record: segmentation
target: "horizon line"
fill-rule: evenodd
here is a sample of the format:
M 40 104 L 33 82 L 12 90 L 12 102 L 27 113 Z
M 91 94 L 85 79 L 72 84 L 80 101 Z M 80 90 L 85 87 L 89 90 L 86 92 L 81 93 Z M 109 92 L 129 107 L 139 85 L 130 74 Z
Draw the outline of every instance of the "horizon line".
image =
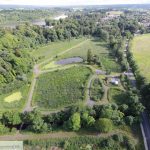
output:
M 150 5 L 150 3 L 131 3 L 133 4 L 129 3 L 126 3 L 122 4 L 87 4 L 73 5 L 41 5 L 31 4 L 33 5 L 29 4 L 0 4 L 0 8 L 2 6 L 11 6 L 9 5 L 18 6 L 38 6 L 45 7 L 56 6 L 54 7 L 59 6 L 64 6 L 62 7 L 67 6 L 67 7 L 70 6 L 102 6 L 117 5 L 148 5 L 146 4 Z

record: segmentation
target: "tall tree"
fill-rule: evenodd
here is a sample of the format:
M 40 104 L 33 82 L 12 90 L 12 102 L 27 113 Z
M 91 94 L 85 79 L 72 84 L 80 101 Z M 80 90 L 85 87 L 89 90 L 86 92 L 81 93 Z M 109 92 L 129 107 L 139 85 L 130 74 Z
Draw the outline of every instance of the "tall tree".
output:
M 74 113 L 69 120 L 69 127 L 74 131 L 78 131 L 80 129 L 81 125 L 80 113 Z
M 90 65 L 92 61 L 92 52 L 89 48 L 88 50 L 87 55 L 87 61 Z

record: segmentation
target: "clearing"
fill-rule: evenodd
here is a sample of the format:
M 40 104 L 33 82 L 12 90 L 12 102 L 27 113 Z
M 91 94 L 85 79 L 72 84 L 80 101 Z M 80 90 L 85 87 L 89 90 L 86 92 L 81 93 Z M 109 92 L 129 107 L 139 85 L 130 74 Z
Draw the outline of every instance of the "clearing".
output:
M 140 69 L 141 73 L 144 77 L 146 77 L 147 80 L 150 81 L 150 34 L 143 34 L 145 35 L 141 35 L 134 37 L 134 38 L 131 43 L 131 50 L 136 61 Z
M 89 77 L 92 73 L 92 72 L 89 68 L 80 66 L 82 67 L 72 67 L 68 69 L 58 70 L 52 72 L 41 74 L 38 78 L 36 86 L 34 91 L 33 100 L 33 105 L 38 107 L 43 110 L 48 109 L 55 109 L 60 108 L 77 103 L 78 102 L 82 102 L 85 98 L 85 92 L 86 88 L 85 85 Z

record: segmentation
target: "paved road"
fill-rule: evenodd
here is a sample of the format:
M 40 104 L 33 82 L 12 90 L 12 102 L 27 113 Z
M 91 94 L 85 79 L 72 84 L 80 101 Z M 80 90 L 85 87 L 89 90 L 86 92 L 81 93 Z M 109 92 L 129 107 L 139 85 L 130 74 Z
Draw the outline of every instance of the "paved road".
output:
M 148 114 L 145 112 L 143 112 L 142 115 L 142 123 L 145 135 L 146 143 L 147 141 L 147 146 L 148 150 L 150 150 L 150 123 Z

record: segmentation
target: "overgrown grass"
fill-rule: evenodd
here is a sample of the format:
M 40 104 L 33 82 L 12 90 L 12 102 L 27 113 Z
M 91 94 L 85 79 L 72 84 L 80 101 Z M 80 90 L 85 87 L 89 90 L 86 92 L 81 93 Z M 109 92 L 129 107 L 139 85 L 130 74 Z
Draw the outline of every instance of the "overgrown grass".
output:
M 100 101 L 104 93 L 104 90 L 101 82 L 99 78 L 97 78 L 92 81 L 92 85 L 90 89 L 90 96 L 92 100 L 96 101 Z
M 87 80 L 92 73 L 90 69 L 86 67 L 73 67 L 69 69 L 56 71 L 43 74 L 40 76 L 39 77 L 34 93 L 33 100 L 33 104 L 34 106 L 38 106 L 41 109 L 55 109 L 60 108 L 65 106 L 74 104 L 78 102 L 82 102 L 84 100 L 85 90 L 86 88 L 83 86 L 85 85 Z
M 110 88 L 109 90 L 108 97 L 110 102 L 113 102 L 119 105 L 126 103 L 126 100 L 128 100 L 128 96 L 125 91 L 122 90 L 118 88 Z
M 47 140 L 38 141 L 38 140 L 29 140 L 24 142 L 25 148 L 30 149 L 36 149 L 34 148 L 38 146 L 40 150 L 42 148 L 46 148 L 50 149 L 53 147 L 58 148 L 56 149 L 74 150 L 104 150 L 108 149 L 113 150 L 127 150 L 131 148 L 129 146 L 130 142 L 133 146 L 134 147 L 136 145 L 132 139 L 125 135 L 121 134 L 119 136 L 123 137 L 122 138 L 122 141 L 120 141 L 114 138 L 119 134 L 115 134 L 115 137 L 114 135 L 106 136 L 106 138 L 102 137 L 94 137 L 84 136 L 68 138 L 64 138 L 60 139 L 58 138 Z
M 32 55 L 36 58 L 40 58 L 39 62 L 43 61 L 44 60 L 52 57 L 56 57 L 58 53 L 60 53 L 64 51 L 77 45 L 85 40 L 85 38 L 81 38 L 77 39 L 73 39 L 69 41 L 68 40 L 56 42 L 54 42 L 42 47 L 40 47 L 37 49 L 31 52 Z
M 136 61 L 140 69 L 142 75 L 145 76 L 148 81 L 150 81 L 150 34 L 143 34 L 145 35 L 136 36 L 131 43 L 131 50 Z
M 83 58 L 85 61 L 87 58 L 87 52 L 90 48 L 91 50 L 93 55 L 97 55 L 99 56 L 104 69 L 111 70 L 109 71 L 116 72 L 120 72 L 120 68 L 119 64 L 115 62 L 115 60 L 113 56 L 112 57 L 108 48 L 107 49 L 107 44 L 105 42 L 101 42 L 98 40 L 94 40 L 93 39 L 86 41 L 86 42 L 79 46 L 75 48 L 74 48 L 68 52 L 58 58 L 59 59 L 65 58 L 76 57 L 78 56 Z

